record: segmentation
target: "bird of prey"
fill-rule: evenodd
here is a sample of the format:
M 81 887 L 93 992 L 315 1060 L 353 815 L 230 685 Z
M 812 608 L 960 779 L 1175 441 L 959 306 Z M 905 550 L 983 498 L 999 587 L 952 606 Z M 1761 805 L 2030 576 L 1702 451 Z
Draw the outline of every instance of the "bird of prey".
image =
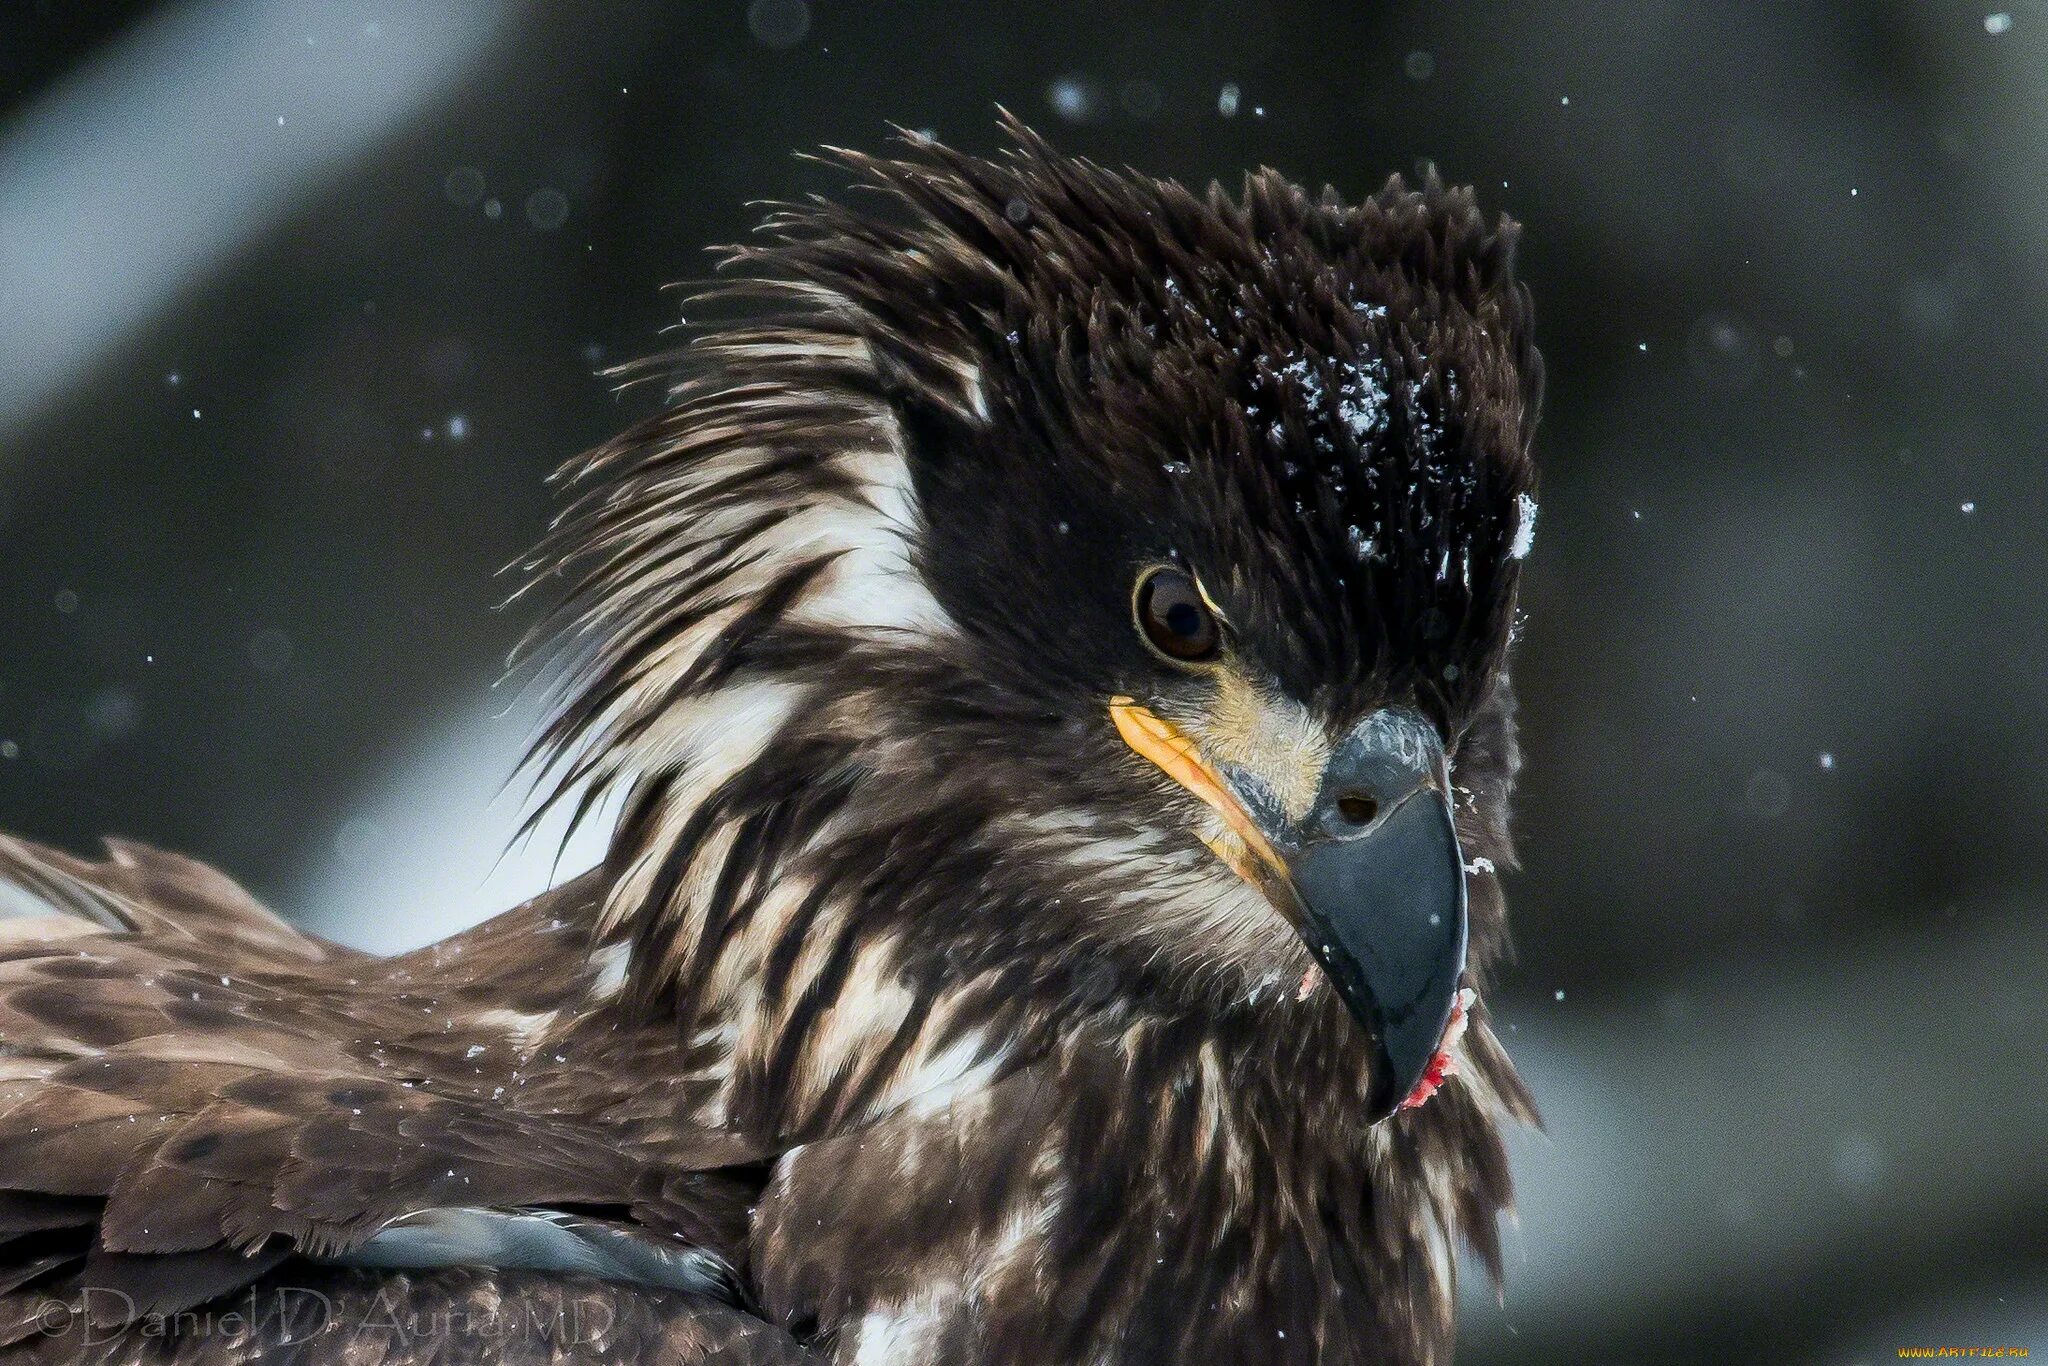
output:
M 1063 156 L 1014 123 L 1007 152 L 979 159 L 916 136 L 885 157 L 830 151 L 853 191 L 776 210 L 708 292 L 713 323 L 673 356 L 664 411 L 565 469 L 565 509 L 535 561 L 568 681 L 540 760 L 567 801 L 622 794 L 601 866 L 460 936 L 385 959 L 307 937 L 206 866 L 126 843 L 90 860 L 11 840 L 0 851 L 0 1360 L 189 1364 L 643 1361 L 868 1366 L 1430 1363 L 1450 1355 L 1455 1246 L 1468 1243 L 1498 1276 L 1497 1217 L 1511 1197 L 1500 1128 L 1536 1117 L 1479 996 L 1505 954 L 1501 870 L 1517 753 L 1507 658 L 1534 513 L 1531 446 L 1542 380 L 1528 296 L 1511 271 L 1516 228 L 1430 176 L 1349 204 L 1267 172 L 1207 193 Z

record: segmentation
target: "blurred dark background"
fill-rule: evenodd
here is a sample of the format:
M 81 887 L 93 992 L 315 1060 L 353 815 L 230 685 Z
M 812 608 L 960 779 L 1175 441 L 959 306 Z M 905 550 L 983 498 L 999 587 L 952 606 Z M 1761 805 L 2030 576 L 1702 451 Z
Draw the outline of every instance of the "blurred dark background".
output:
M 529 688 L 493 685 L 527 615 L 494 609 L 547 511 L 547 469 L 646 410 L 593 372 L 653 349 L 678 312 L 660 285 L 694 277 L 757 216 L 747 203 L 833 186 L 793 149 L 882 143 L 890 121 L 990 151 L 1000 102 L 1077 152 L 1201 182 L 1267 163 L 1355 196 L 1427 160 L 1521 220 L 1551 376 L 1541 523 L 1528 579 L 1518 968 L 1494 1005 L 1550 1119 L 1516 1146 L 1524 1195 L 1504 1303 L 1470 1273 L 1465 1358 L 1499 1363 L 1879 1362 L 1906 1345 L 2048 1345 L 2047 611 L 2048 5 L 1817 1 L 1765 5 L 1617 0 L 1290 5 L 1271 0 L 1059 4 L 200 0 L 0 3 L 0 825 L 77 848 L 120 832 L 214 859 L 306 924 L 380 948 L 420 942 L 502 906 L 550 876 L 547 850 L 500 859 L 521 793 L 499 794 L 539 713 Z

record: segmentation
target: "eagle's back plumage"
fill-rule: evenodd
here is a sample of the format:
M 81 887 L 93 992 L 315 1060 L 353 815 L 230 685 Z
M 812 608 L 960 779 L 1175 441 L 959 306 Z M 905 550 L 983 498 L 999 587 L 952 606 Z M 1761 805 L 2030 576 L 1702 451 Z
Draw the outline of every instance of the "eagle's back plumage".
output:
M 103 863 L 0 840 L 0 876 L 18 892 L 0 929 L 0 1298 L 0 1342 L 35 1334 L 56 1305 L 74 1305 L 107 1321 L 177 1313 L 248 1285 L 290 1257 L 345 1258 L 400 1215 L 434 1209 L 590 1208 L 611 1211 L 638 1230 L 705 1253 L 702 1290 L 728 1291 L 744 1258 L 745 1209 L 760 1190 L 753 1154 L 727 1136 L 678 1125 L 667 1106 L 653 1114 L 587 1078 L 567 1104 L 546 1055 L 553 1020 L 589 983 L 590 888 L 576 883 L 470 934 L 395 960 L 379 960 L 297 934 L 211 868 L 134 845 L 117 845 Z M 686 1085 L 692 1063 L 651 1031 L 622 1068 L 659 1069 Z M 512 969 L 539 936 L 554 936 L 569 972 L 525 978 Z
M 387 962 L 303 937 L 210 869 L 124 845 L 102 862 L 1 845 L 0 918 L 0 1339 L 66 1359 L 36 1315 L 112 1285 L 130 1317 L 309 1279 L 358 1298 L 380 1287 L 418 1306 L 596 1293 L 623 1327 L 599 1356 L 677 1346 L 678 1361 L 887 1363 L 1430 1362 L 1449 1352 L 1455 1240 L 1498 1273 L 1497 1218 L 1511 1191 L 1497 1124 L 1535 1116 L 1479 1005 L 1458 1080 L 1423 1108 L 1367 1128 L 1365 1040 L 1331 992 L 1293 991 L 1309 961 L 1291 929 L 1198 842 L 1129 815 L 1131 801 L 1169 802 L 1089 708 L 1131 623 L 1124 590 L 1105 608 L 1082 590 L 1149 555 L 1213 563 L 1276 687 L 1347 723 L 1394 696 L 1430 715 L 1448 738 L 1471 910 L 1470 977 L 1483 992 L 1505 951 L 1506 800 L 1518 762 L 1504 661 L 1533 478 L 1528 454 L 1542 378 L 1507 227 L 1433 181 L 1347 207 L 1262 172 L 1236 201 L 1064 159 L 1015 126 L 1018 152 L 985 162 L 916 139 L 903 161 L 834 154 L 892 208 L 792 207 L 730 258 L 745 319 L 711 328 L 685 352 L 669 408 L 568 469 L 569 506 L 533 567 L 557 596 L 569 691 L 540 753 L 569 801 L 624 789 L 623 815 L 602 868 L 463 937 Z M 1013 595 L 1011 584 L 1049 565 L 1076 591 Z M 553 1273 L 504 1266 L 539 1245 Z M 170 1350 L 198 1363 L 220 1348 L 198 1338 Z

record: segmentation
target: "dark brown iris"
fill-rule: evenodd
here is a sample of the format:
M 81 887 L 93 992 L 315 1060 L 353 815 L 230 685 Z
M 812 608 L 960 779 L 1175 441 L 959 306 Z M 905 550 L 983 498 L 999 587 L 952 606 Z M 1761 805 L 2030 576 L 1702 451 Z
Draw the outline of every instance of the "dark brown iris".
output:
M 1215 615 L 1203 598 L 1193 579 L 1183 571 L 1168 567 L 1152 570 L 1139 584 L 1136 600 L 1137 619 L 1151 645 L 1169 658 L 1183 662 L 1200 662 L 1214 657 L 1220 644 L 1220 630 Z

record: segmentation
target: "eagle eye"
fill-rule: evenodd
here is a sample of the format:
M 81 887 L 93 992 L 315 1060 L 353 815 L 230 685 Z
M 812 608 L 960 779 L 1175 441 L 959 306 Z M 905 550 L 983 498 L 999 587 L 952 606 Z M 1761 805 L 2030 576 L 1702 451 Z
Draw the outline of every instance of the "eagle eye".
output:
M 1163 567 L 1152 570 L 1140 580 L 1135 599 L 1137 621 L 1150 645 L 1172 660 L 1187 663 L 1203 662 L 1216 656 L 1220 643 L 1220 629 L 1215 614 L 1190 575 L 1176 568 Z

